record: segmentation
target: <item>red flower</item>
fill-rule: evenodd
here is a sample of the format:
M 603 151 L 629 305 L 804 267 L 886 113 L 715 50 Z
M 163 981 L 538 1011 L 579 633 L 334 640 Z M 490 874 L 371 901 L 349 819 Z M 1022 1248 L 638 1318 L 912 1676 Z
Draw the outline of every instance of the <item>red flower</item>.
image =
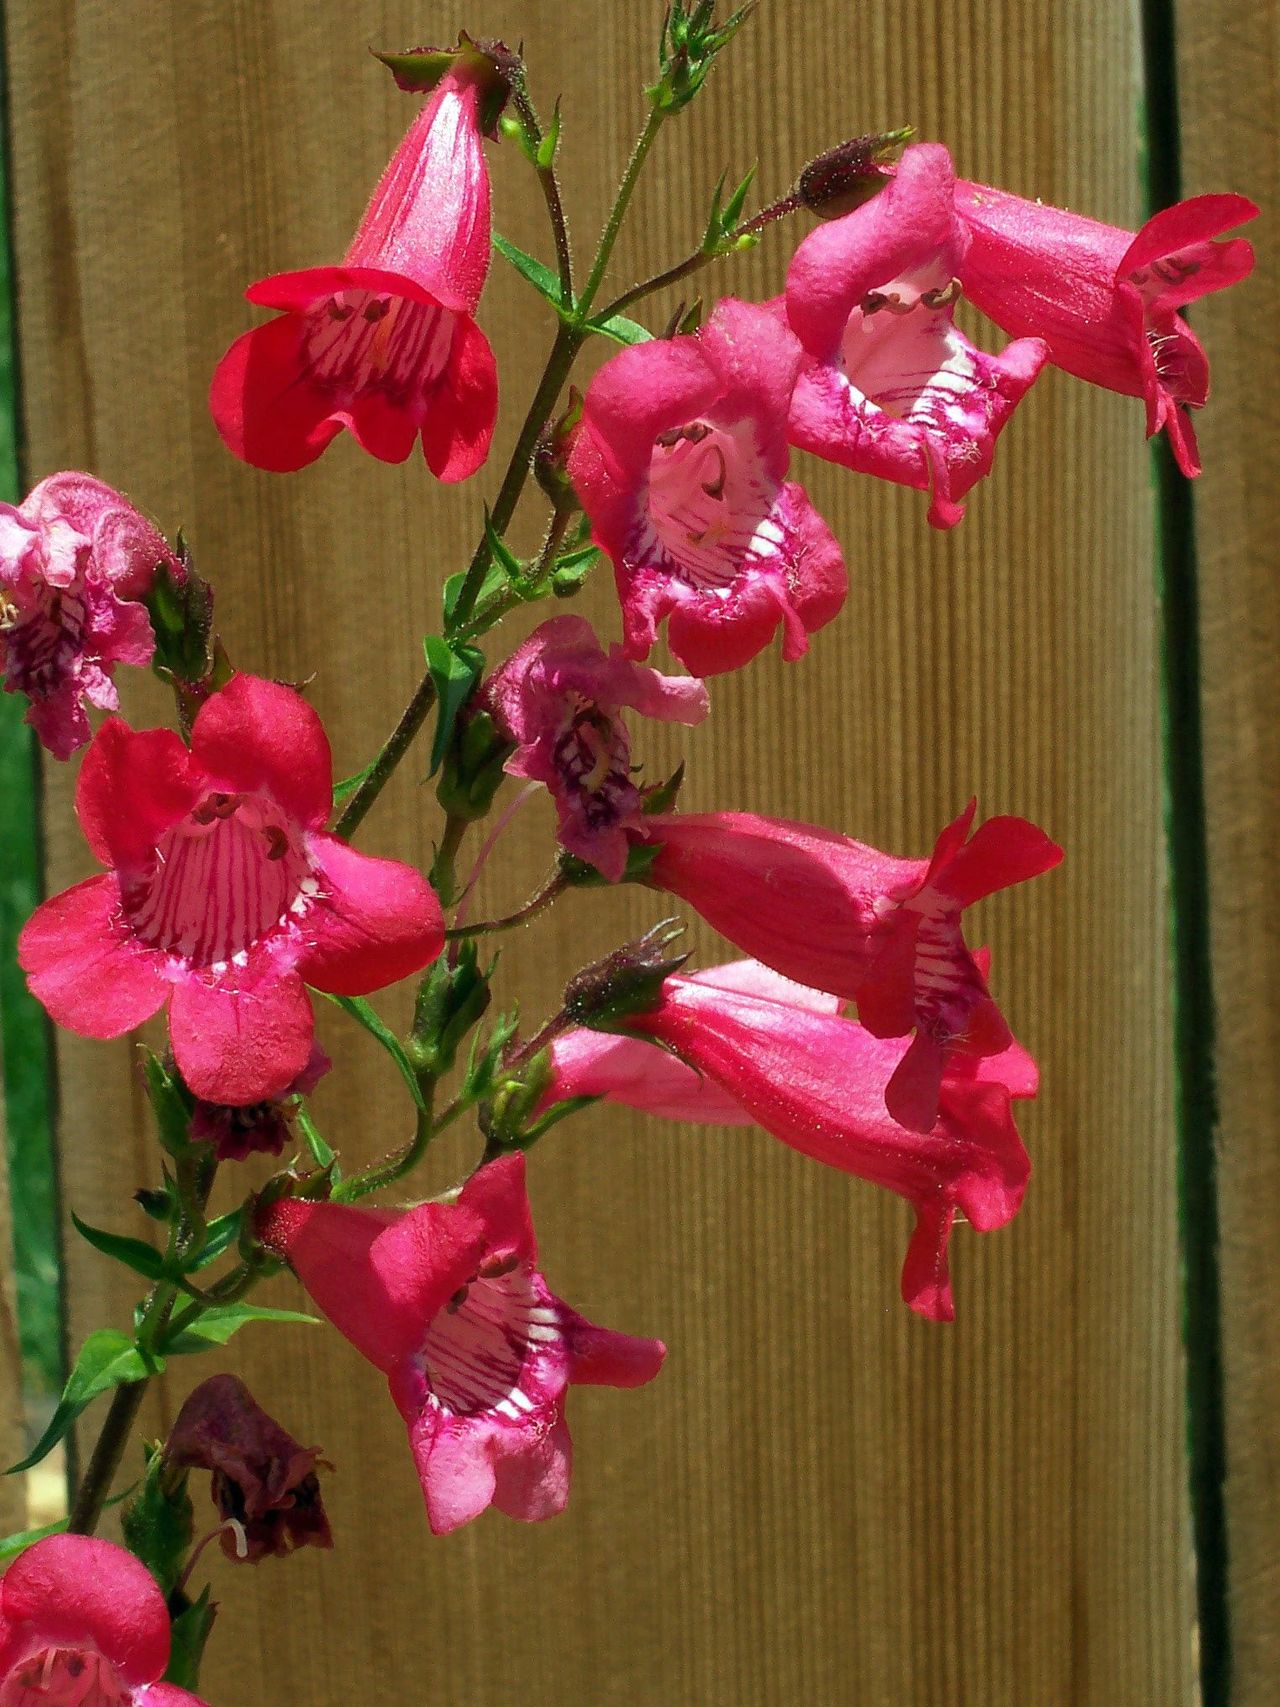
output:
M 913 1203 L 917 1215 L 902 1274 L 902 1297 L 918 1314 L 947 1321 L 955 1315 L 946 1251 L 958 1211 L 979 1231 L 989 1231 L 1011 1221 L 1021 1203 L 1031 1168 L 1009 1107 L 1011 1097 L 1035 1095 L 1037 1070 L 1027 1053 L 1011 1043 L 999 1056 L 950 1063 L 939 1085 L 937 1117 L 924 1134 L 899 1125 L 886 1110 L 886 1092 L 906 1053 L 902 1041 L 876 1038 L 861 1025 L 820 1009 L 809 1000 L 777 999 L 705 979 L 668 977 L 658 1006 L 627 1020 L 629 1030 L 669 1048 L 723 1091 L 753 1120 L 779 1139 L 814 1159 L 888 1188 Z
M 795 981 L 857 1002 L 862 1023 L 877 1037 L 916 1036 L 886 1081 L 888 1114 L 907 1128 L 928 1133 L 935 1123 L 944 1068 L 952 1055 L 995 1055 L 1007 1048 L 1012 1038 L 961 931 L 962 910 L 984 896 L 1053 868 L 1063 853 L 1043 832 L 1019 817 L 989 819 L 967 840 L 976 807 L 974 803 L 941 833 L 930 860 L 901 859 L 819 827 L 747 814 L 673 814 L 637 820 L 635 832 L 660 848 L 648 881 L 686 901 L 736 946 Z
M 809 636 L 834 618 L 844 602 L 848 582 L 839 546 L 801 486 L 787 481 L 786 413 L 802 354 L 797 343 L 765 308 L 725 299 L 698 335 L 652 341 L 621 351 L 596 375 L 588 390 L 569 460 L 569 474 L 592 524 L 594 540 L 612 558 L 623 614 L 627 656 L 646 658 L 666 617 L 670 649 L 691 671 L 702 676 L 739 668 L 766 646 L 781 623 L 784 658 L 794 660 L 807 650 Z
M 992 465 L 996 438 L 1047 358 L 1046 347 L 1035 338 L 1011 343 L 996 357 L 976 348 L 952 322 L 969 234 L 955 210 L 953 169 L 945 147 L 921 144 L 907 148 L 889 185 L 853 213 L 813 230 L 799 245 L 788 271 L 785 316 L 807 355 L 791 403 L 790 432 L 793 444 L 842 465 L 932 493 L 929 521 L 950 528 L 964 513 L 958 501 Z
M 246 291 L 249 301 L 284 312 L 234 342 L 214 374 L 210 402 L 216 425 L 226 445 L 243 460 L 270 471 L 292 471 L 313 462 L 345 425 L 364 449 L 384 461 L 404 461 L 420 433 L 426 462 L 439 479 L 456 482 L 475 472 L 487 458 L 497 407 L 497 380 L 492 350 L 474 318 L 490 260 L 490 187 L 480 125 L 487 77 L 475 61 L 464 56 L 443 76 L 388 165 L 341 265 L 273 275 Z
M 146 1568 L 132 1555 L 105 1540 L 77 1535 L 54 1535 L 36 1543 L 19 1556 L 0 1581 L 0 1702 L 5 1707 L 204 1707 L 197 1697 L 161 1680 L 170 1656 L 170 1622 L 163 1594 Z
M 569 1491 L 570 1439 L 563 1413 L 566 1388 L 575 1382 L 637 1387 L 656 1376 L 666 1353 L 661 1342 L 619 1334 L 590 1324 L 551 1292 L 540 1270 L 526 1192 L 524 1157 L 516 1154 L 492 1162 L 471 1177 L 454 1202 L 432 1202 L 402 1213 L 285 1199 L 265 1211 L 259 1237 L 286 1258 L 317 1305 L 364 1356 L 384 1372 L 407 1426 L 433 1532 L 444 1533 L 476 1517 L 490 1505 L 523 1521 L 545 1518 L 563 1510 Z
M 579 616 L 567 615 L 546 620 L 489 678 L 484 698 L 501 730 L 518 748 L 505 767 L 509 773 L 545 783 L 556 802 L 561 845 L 615 882 L 623 877 L 628 847 L 624 824 L 640 808 L 640 795 L 632 776 L 630 737 L 620 713 L 625 706 L 656 719 L 696 724 L 708 714 L 708 692 L 701 681 L 688 677 L 666 677 L 655 669 L 629 662 L 616 645 L 606 655 L 589 623 Z
M 1159 212 L 1136 233 L 980 184 L 957 183 L 956 206 L 972 237 L 960 271 L 965 294 L 1004 331 L 1043 338 L 1053 364 L 1096 385 L 1146 400 L 1148 436 L 1165 427 L 1181 471 L 1191 478 L 1201 470 L 1189 411 L 1204 406 L 1209 390 L 1208 358 L 1178 309 L 1247 276 L 1255 263 L 1251 245 L 1241 238 L 1217 243 L 1221 234 L 1257 216 L 1254 203 L 1237 195 L 1204 195 Z
M 78 781 L 76 811 L 93 852 L 110 869 L 44 902 L 20 933 L 19 956 L 33 992 L 59 1024 L 94 1038 L 121 1036 L 169 1003 L 169 1032 L 178 1066 L 196 1097 L 240 1106 L 282 1096 L 306 1068 L 312 1049 L 313 1016 L 305 985 L 350 996 L 367 993 L 425 967 L 443 947 L 443 921 L 438 901 L 423 877 L 408 866 L 358 853 L 323 830 L 332 802 L 332 757 L 319 717 L 295 690 L 243 674 L 206 700 L 195 721 L 190 751 L 170 730 L 134 731 L 120 719 L 109 719 L 89 746 Z

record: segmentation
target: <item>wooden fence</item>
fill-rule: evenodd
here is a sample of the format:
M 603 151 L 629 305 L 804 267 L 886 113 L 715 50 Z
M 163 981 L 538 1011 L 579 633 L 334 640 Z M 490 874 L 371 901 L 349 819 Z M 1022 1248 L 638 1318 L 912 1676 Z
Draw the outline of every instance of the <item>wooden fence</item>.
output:
M 552 1282 L 599 1320 L 667 1338 L 673 1353 L 660 1381 L 640 1394 L 582 1393 L 574 1404 L 575 1491 L 566 1516 L 530 1530 L 492 1517 L 444 1541 L 428 1535 L 400 1426 L 375 1377 L 334 1334 L 294 1328 L 246 1332 L 234 1357 L 268 1406 L 331 1456 L 337 1552 L 217 1576 L 223 1617 L 204 1684 L 212 1703 L 402 1701 L 704 1707 L 1184 1707 L 1196 1698 L 1196 1602 L 1180 1326 L 1175 1049 L 1162 792 L 1156 514 L 1139 405 L 1047 374 L 1022 407 L 960 529 L 932 535 L 919 496 L 811 464 L 802 475 L 843 541 L 854 581 L 847 610 L 799 667 L 768 659 L 715 686 L 713 720 L 690 737 L 688 802 L 790 813 L 912 852 L 975 790 L 985 812 L 1026 812 L 1067 846 L 1061 872 L 987 904 L 982 920 L 1004 1006 L 1045 1069 L 1042 1096 L 1023 1123 L 1037 1171 L 1023 1216 L 996 1237 L 957 1237 L 958 1322 L 944 1329 L 913 1319 L 895 1297 L 906 1209 L 755 1134 L 687 1131 L 599 1112 L 552 1136 L 532 1160 L 535 1207 Z M 345 773 L 365 760 L 408 695 L 443 576 L 465 560 L 489 478 L 445 491 L 414 461 L 390 470 L 342 445 L 292 480 L 247 471 L 220 447 L 205 402 L 214 361 L 253 317 L 239 293 L 262 273 L 336 257 L 407 109 L 364 46 L 451 38 L 458 25 L 525 40 L 536 94 L 565 96 L 564 164 L 576 230 L 598 224 L 638 122 L 661 9 L 658 0 L 496 0 L 465 15 L 434 0 L 8 0 L 7 25 L 27 474 L 85 465 L 189 532 L 241 666 L 313 683 Z M 1280 1210 L 1276 948 L 1266 865 L 1277 835 L 1276 575 L 1275 390 L 1258 373 L 1275 340 L 1276 269 L 1197 318 L 1212 347 L 1218 395 L 1202 430 L 1208 471 L 1197 495 L 1222 1131 L 1223 1284 L 1237 1703 L 1268 1707 L 1277 1693 L 1278 1369 L 1274 1230 Z M 768 0 L 691 115 L 665 133 L 617 263 L 623 279 L 687 249 L 720 169 L 758 162 L 766 194 L 785 188 L 798 162 L 850 131 L 908 122 L 950 144 L 965 173 L 1132 225 L 1142 218 L 1144 53 L 1135 8 L 1085 0 Z M 1182 0 L 1174 45 L 1182 76 L 1185 192 L 1234 187 L 1275 203 L 1275 11 Z M 155 1171 L 130 1047 L 60 1039 L 64 1201 L 100 1221 Z M 531 1015 L 553 999 L 559 973 L 656 916 L 642 896 L 622 893 L 543 921 L 510 946 L 504 970 Z M 406 1123 L 401 1089 L 361 1037 L 326 1028 L 338 1072 L 318 1098 L 320 1121 L 354 1159 L 386 1149 Z M 512 404 L 528 393 L 548 315 L 515 276 L 494 276 L 484 310 Z M 362 832 L 362 846 L 428 862 L 434 805 L 410 763 Z M 67 1246 L 72 1335 L 127 1315 L 130 1291 L 94 1253 Z M 66 770 L 47 772 L 50 886 L 88 872 Z M 497 224 L 528 249 L 546 247 L 526 170 L 507 148 L 495 163 Z M 789 238 L 780 231 L 726 269 L 719 288 L 757 297 L 778 290 Z M 546 821 L 513 838 L 522 866 L 487 898 L 514 903 L 546 862 Z M 158 1432 L 195 1370 L 163 1382 L 148 1419 Z M 467 1152 L 443 1145 L 429 1177 L 445 1185 Z M 617 621 L 603 584 L 583 601 L 604 628 Z M 130 712 L 163 716 L 159 692 L 140 689 Z

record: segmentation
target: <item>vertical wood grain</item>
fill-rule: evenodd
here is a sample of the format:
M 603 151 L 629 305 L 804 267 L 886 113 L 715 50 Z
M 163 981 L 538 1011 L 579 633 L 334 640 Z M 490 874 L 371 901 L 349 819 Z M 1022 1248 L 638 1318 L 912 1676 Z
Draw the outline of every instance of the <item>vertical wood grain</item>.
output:
M 529 1530 L 493 1516 L 442 1542 L 428 1536 L 401 1431 L 377 1379 L 336 1336 L 298 1330 L 246 1333 L 233 1356 L 270 1408 L 333 1458 L 338 1555 L 217 1573 L 225 1620 L 203 1687 L 211 1702 L 491 1701 L 516 1688 L 527 1703 L 908 1707 L 1181 1707 L 1194 1697 L 1184 1488 L 1150 497 L 1139 406 L 1047 375 L 1021 410 L 958 532 L 930 534 L 921 497 L 808 462 L 796 469 L 843 540 L 854 580 L 847 610 L 798 667 L 769 658 L 714 687 L 712 722 L 687 738 L 690 806 L 731 805 L 805 817 L 916 853 L 966 798 L 1039 819 L 1069 850 L 1062 872 L 985 907 L 1000 997 L 1045 1071 L 1043 1098 L 1023 1122 L 1037 1172 L 1024 1214 L 997 1238 L 957 1237 L 958 1322 L 947 1330 L 913 1319 L 896 1300 L 906 1209 L 748 1132 L 695 1132 L 598 1112 L 554 1134 L 531 1162 L 535 1209 L 552 1284 L 598 1320 L 667 1338 L 673 1353 L 660 1381 L 640 1394 L 574 1393 L 575 1494 L 564 1518 Z M 314 683 L 344 773 L 364 761 L 410 688 L 443 575 L 465 560 L 490 471 L 459 492 L 434 486 L 416 460 L 389 470 L 342 444 L 292 480 L 247 471 L 221 450 L 206 413 L 207 377 L 228 341 L 255 318 L 238 294 L 256 276 L 336 255 L 408 110 L 363 46 L 450 38 L 460 19 L 438 1 L 11 0 L 8 16 L 29 469 L 84 463 L 190 534 L 218 593 L 231 654 L 245 667 Z M 785 189 L 800 161 L 847 133 L 908 121 L 951 144 L 965 172 L 1131 224 L 1138 214 L 1139 48 L 1129 8 L 1055 0 L 780 0 L 764 6 L 691 115 L 663 137 L 617 260 L 620 283 L 690 247 L 720 168 L 758 161 L 765 195 Z M 635 130 L 661 12 L 659 1 L 500 3 L 465 17 L 470 28 L 525 39 L 538 100 L 565 93 L 564 164 L 576 232 L 596 228 Z M 154 1168 L 128 1047 L 62 1040 L 64 1197 L 102 1222 Z M 565 972 L 656 915 L 651 901 L 626 893 L 563 907 L 508 947 L 503 972 L 528 1016 L 545 1010 Z M 370 1046 L 326 1026 L 339 1067 L 317 1099 L 322 1125 L 354 1157 L 386 1149 L 407 1121 L 400 1089 Z M 496 273 L 482 315 L 498 351 L 510 434 L 550 327 L 526 286 Z M 429 860 L 434 804 L 410 763 L 360 835 L 369 850 Z M 497 223 L 523 246 L 547 252 L 528 172 L 507 147 L 495 159 Z M 496 908 L 519 899 L 547 864 L 547 819 L 534 810 L 511 837 L 507 871 L 483 892 Z M 49 775 L 51 887 L 88 869 L 61 772 Z M 74 1256 L 69 1286 L 79 1328 L 128 1309 L 98 1258 Z M 779 289 L 789 238 L 779 230 L 710 287 L 757 297 Z M 470 1160 L 474 1138 L 443 1144 L 420 1190 L 441 1188 Z M 655 774 L 678 750 L 668 730 L 637 741 Z M 611 635 L 618 617 L 603 582 L 582 606 Z M 135 716 L 164 715 L 145 686 L 130 701 Z M 181 1392 L 164 1389 L 148 1421 L 158 1427 Z M 402 1018 L 403 991 L 378 1003 Z
M 0 1097 L 0 1460 L 0 1470 L 23 1457 L 23 1431 L 22 1372 L 15 1297 L 12 1230 L 4 1107 Z M 0 1477 L 0 1535 L 15 1532 L 25 1526 L 24 1486 L 21 1478 Z
M 1200 602 L 1213 984 L 1217 1013 L 1217 1074 L 1224 1370 L 1226 1383 L 1228 1572 L 1234 1668 L 1233 1707 L 1270 1707 L 1280 1693 L 1280 1461 L 1280 1331 L 1275 1304 L 1280 1275 L 1274 1232 L 1280 1213 L 1280 941 L 1271 914 L 1280 831 L 1280 584 L 1276 560 L 1280 499 L 1269 465 L 1280 436 L 1280 400 L 1258 365 L 1273 359 L 1280 284 L 1273 220 L 1280 203 L 1280 160 L 1275 121 L 1275 93 L 1280 73 L 1280 7 L 1272 3 L 1243 10 L 1219 0 L 1196 6 L 1179 2 L 1177 13 L 1185 194 L 1231 189 L 1254 198 L 1265 216 L 1255 230 L 1259 269 L 1244 287 L 1195 306 L 1194 327 L 1212 354 L 1213 399 L 1199 422 L 1205 470 L 1194 495 Z

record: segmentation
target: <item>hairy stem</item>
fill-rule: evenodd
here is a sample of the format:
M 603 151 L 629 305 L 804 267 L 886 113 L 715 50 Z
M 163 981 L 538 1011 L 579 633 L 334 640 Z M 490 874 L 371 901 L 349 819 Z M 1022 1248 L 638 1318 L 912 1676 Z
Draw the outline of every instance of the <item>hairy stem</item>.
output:
M 93 1535 L 108 1497 L 150 1381 L 150 1377 L 116 1387 L 110 1405 L 73 1503 L 69 1521 L 70 1533 L 82 1535 Z
M 563 873 L 557 868 L 526 903 L 511 913 L 492 920 L 460 925 L 446 931 L 446 938 L 457 939 L 507 930 L 527 921 L 552 903 L 568 885 Z
M 335 834 L 348 840 L 369 811 L 420 729 L 435 701 L 435 685 L 429 672 L 420 681 L 394 730 L 380 751 L 368 775 L 353 794 L 335 825 Z
M 549 165 L 535 167 L 548 209 L 557 259 L 561 297 L 566 307 L 574 301 L 574 286 L 571 245 L 559 182 L 553 159 Z M 512 91 L 513 104 L 531 144 L 536 149 L 543 140 L 543 134 L 536 113 L 522 84 L 517 84 Z

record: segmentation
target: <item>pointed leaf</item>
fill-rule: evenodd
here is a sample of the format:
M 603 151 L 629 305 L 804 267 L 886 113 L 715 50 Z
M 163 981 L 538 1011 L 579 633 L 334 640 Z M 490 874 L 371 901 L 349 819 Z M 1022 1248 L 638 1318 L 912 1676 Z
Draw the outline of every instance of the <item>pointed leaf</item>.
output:
M 204 1245 L 198 1254 L 185 1265 L 184 1272 L 193 1273 L 208 1267 L 234 1245 L 239 1239 L 243 1216 L 242 1207 L 212 1221 L 207 1228 Z
M 619 314 L 600 320 L 587 321 L 588 329 L 625 346 L 640 344 L 653 339 L 653 333 L 646 327 Z
M 163 1343 L 162 1348 L 166 1355 L 187 1355 L 207 1351 L 211 1345 L 225 1345 L 243 1327 L 251 1322 L 274 1322 L 311 1325 L 319 1325 L 319 1319 L 309 1314 L 240 1303 L 214 1305 L 180 1329 L 171 1340 Z
M 327 992 L 317 992 L 347 1012 L 391 1055 L 404 1079 L 417 1106 L 421 1109 L 425 1108 L 425 1102 L 413 1066 L 400 1042 L 364 998 L 334 995 Z
M 335 807 L 343 804 L 364 782 L 374 771 L 377 761 L 375 760 L 358 772 L 335 783 L 333 789 L 333 803 Z
M 455 641 L 450 642 L 434 634 L 424 638 L 424 651 L 428 670 L 436 689 L 437 717 L 428 774 L 433 775 L 438 771 L 449 748 L 458 714 L 473 694 L 483 666 L 483 653 L 476 647 Z
M 8 1475 L 23 1472 L 40 1462 L 65 1435 L 93 1398 L 115 1386 L 144 1379 L 163 1366 L 163 1359 L 145 1360 L 133 1340 L 119 1330 L 102 1329 L 89 1336 L 81 1350 L 47 1428 L 28 1456 L 9 1470 Z
M 492 247 L 561 314 L 568 312 L 571 305 L 564 304 L 561 297 L 559 278 L 555 271 L 524 251 L 497 232 L 492 233 Z
M 164 1279 L 168 1271 L 164 1256 L 149 1243 L 135 1238 L 113 1234 L 84 1222 L 73 1211 L 71 1217 L 73 1224 L 82 1237 L 96 1249 L 150 1280 Z
M 219 1608 L 211 1600 L 211 1589 L 207 1584 L 199 1599 L 173 1618 L 171 1630 L 171 1649 L 169 1662 L 163 1681 L 188 1691 L 194 1691 L 199 1682 L 199 1672 L 204 1650 Z

